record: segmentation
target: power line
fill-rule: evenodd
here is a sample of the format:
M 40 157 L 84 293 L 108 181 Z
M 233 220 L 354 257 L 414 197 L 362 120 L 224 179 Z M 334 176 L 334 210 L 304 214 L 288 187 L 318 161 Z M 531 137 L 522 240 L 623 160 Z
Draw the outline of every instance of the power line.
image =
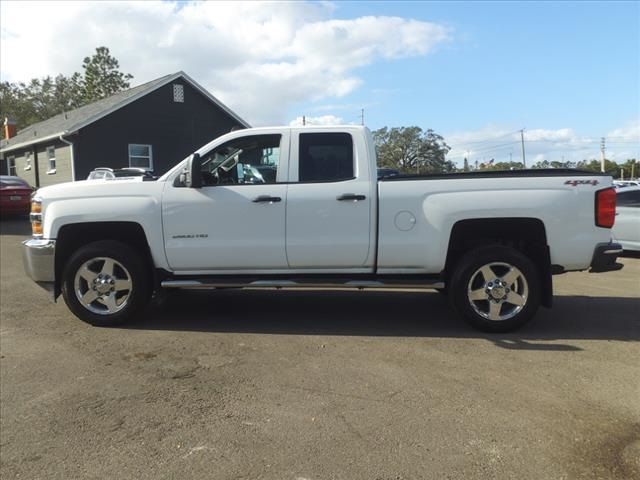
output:
M 499 136 L 484 140 L 473 141 L 469 141 L 465 142 L 465 141 L 458 142 L 458 145 L 471 145 L 481 143 L 487 143 L 496 141 L 519 132 L 519 130 L 511 132 Z
M 503 143 L 505 144 L 490 145 L 473 149 L 465 149 L 472 153 L 481 152 L 489 150 L 489 151 L 497 148 L 512 145 L 520 143 L 517 141 L 512 141 L 514 142 Z M 462 148 L 458 146 L 454 147 L 462 150 L 463 148 Z

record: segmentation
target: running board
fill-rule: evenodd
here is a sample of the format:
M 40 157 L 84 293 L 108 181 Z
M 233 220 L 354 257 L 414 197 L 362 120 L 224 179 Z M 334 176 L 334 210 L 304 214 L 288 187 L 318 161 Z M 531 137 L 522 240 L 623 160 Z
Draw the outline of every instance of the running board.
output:
M 227 280 L 218 278 L 213 279 L 165 280 L 160 283 L 163 288 L 197 289 L 240 288 L 260 289 L 258 288 L 294 289 L 298 288 L 331 290 L 332 289 L 423 289 L 428 290 L 445 288 L 445 283 L 439 280 L 421 278 L 413 281 L 395 279 L 385 280 L 340 280 L 328 282 L 319 280 L 285 280 L 275 279 L 271 280 L 235 281 L 231 279 Z

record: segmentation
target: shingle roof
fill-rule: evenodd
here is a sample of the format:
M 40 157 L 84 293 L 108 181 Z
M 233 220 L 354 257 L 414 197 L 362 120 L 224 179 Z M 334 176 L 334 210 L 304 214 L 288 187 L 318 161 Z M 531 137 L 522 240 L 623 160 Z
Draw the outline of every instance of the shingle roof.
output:
M 246 127 L 251 126 L 229 109 L 212 95 L 183 72 L 179 72 L 164 76 L 113 95 L 70 111 L 62 113 L 41 122 L 31 125 L 20 131 L 15 136 L 8 140 L 3 140 L 0 144 L 0 152 L 9 151 L 48 139 L 71 133 L 95 121 L 170 82 L 181 77 L 197 89 L 213 102 Z

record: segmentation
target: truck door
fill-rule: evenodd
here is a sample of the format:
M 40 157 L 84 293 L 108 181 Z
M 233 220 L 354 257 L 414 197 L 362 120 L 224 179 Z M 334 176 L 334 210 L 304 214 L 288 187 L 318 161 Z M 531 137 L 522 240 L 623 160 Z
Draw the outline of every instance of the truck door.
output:
M 316 132 L 298 129 L 292 131 L 291 157 L 287 198 L 286 225 L 286 251 L 289 267 L 296 269 L 360 269 L 371 267 L 373 263 L 370 247 L 372 196 L 372 184 L 366 161 L 357 162 L 353 135 L 347 132 Z
M 288 269 L 285 251 L 285 221 L 286 183 L 288 171 L 289 132 L 279 132 L 239 136 L 202 154 L 203 188 L 191 188 L 169 185 L 164 189 L 162 206 L 165 249 L 169 266 L 176 271 L 203 272 L 214 272 L 230 271 L 241 273 L 248 271 Z

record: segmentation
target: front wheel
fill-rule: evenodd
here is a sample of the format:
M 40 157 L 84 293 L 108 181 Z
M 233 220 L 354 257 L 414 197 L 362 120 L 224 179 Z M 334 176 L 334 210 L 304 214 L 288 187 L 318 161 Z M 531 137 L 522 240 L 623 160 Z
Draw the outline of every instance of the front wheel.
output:
M 463 256 L 456 266 L 451 279 L 450 298 L 456 311 L 462 315 L 468 323 L 483 331 L 490 332 L 505 332 L 512 331 L 526 324 L 536 314 L 540 301 L 540 283 L 537 269 L 530 259 L 517 250 L 509 247 L 497 246 L 489 246 L 474 250 Z
M 137 253 L 124 243 L 109 240 L 90 243 L 77 251 L 68 261 L 63 273 L 62 293 L 67 306 L 79 319 L 96 326 L 111 326 L 124 323 L 148 304 L 151 292 L 149 277 L 143 261 Z

